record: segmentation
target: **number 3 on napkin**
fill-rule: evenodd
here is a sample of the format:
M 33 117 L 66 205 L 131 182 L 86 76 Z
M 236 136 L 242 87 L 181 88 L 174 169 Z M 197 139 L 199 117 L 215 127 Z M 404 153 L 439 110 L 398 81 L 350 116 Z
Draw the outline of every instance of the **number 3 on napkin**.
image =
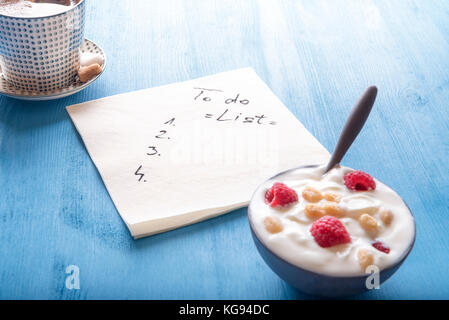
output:
M 138 238 L 166 231 L 197 222 L 246 206 L 256 187 L 266 179 L 280 171 L 306 164 L 319 164 L 327 162 L 329 153 L 303 126 L 269 89 L 251 68 L 246 68 L 189 81 L 105 98 L 67 107 L 68 112 L 84 142 L 89 154 L 96 166 L 118 211 L 134 238 Z

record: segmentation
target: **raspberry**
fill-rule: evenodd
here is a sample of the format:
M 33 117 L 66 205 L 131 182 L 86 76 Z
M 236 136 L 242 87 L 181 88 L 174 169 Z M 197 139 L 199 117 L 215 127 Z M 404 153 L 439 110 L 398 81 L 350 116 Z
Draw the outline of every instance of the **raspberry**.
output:
M 372 246 L 378 250 L 387 254 L 390 252 L 390 248 L 386 247 L 382 242 L 378 241 L 372 244 Z
M 269 204 L 271 208 L 280 207 L 284 207 L 288 205 L 298 201 L 298 196 L 295 190 L 292 189 L 282 183 L 275 183 L 265 194 L 265 199 L 267 204 Z
M 314 222 L 311 228 L 311 233 L 318 245 L 324 248 L 332 247 L 333 246 L 352 242 L 350 236 L 343 224 L 337 218 L 330 216 L 325 216 Z
M 273 192 L 274 186 L 274 184 L 272 188 L 267 190 L 265 194 L 265 201 L 268 205 L 269 204 L 273 201 L 274 195 L 274 190 Z
M 373 178 L 368 174 L 362 171 L 357 170 L 346 174 L 345 173 L 344 180 L 346 187 L 351 190 L 362 191 L 375 190 L 376 188 L 376 184 Z

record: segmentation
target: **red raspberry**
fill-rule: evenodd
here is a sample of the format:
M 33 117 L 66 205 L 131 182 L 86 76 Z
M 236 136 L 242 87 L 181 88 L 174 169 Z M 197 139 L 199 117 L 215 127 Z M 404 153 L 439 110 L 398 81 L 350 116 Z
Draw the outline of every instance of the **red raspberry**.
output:
M 345 185 L 346 185 L 348 189 L 353 190 L 362 191 L 375 190 L 376 188 L 376 184 L 373 178 L 368 174 L 362 171 L 357 170 L 349 173 L 345 174 L 344 179 Z
M 268 189 L 265 194 L 265 201 L 268 205 L 269 204 L 273 201 L 274 195 L 274 190 L 273 190 L 276 184 L 271 187 L 273 188 Z
M 275 183 L 265 194 L 265 199 L 267 203 L 273 208 L 278 207 L 283 207 L 298 201 L 298 196 L 295 190 L 292 189 L 282 183 Z
M 332 247 L 333 246 L 352 242 L 350 236 L 342 222 L 336 218 L 331 216 L 325 216 L 314 222 L 311 228 L 311 233 L 318 245 L 324 248 Z
M 378 241 L 372 244 L 372 246 L 378 250 L 387 254 L 390 252 L 390 248 L 386 247 L 382 242 Z

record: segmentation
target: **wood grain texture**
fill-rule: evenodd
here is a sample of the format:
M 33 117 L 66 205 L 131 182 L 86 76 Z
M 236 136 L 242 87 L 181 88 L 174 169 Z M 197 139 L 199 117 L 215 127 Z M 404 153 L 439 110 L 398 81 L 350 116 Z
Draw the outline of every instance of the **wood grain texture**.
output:
M 367 0 L 349 1 L 250 1 L 206 1 L 89 0 L 86 37 L 101 45 L 107 53 L 109 65 L 100 80 L 83 92 L 61 100 L 50 102 L 22 102 L 0 96 L 0 298 L 7 299 L 142 299 L 146 298 L 173 299 L 295 299 L 308 298 L 283 282 L 267 267 L 259 256 L 251 239 L 245 209 L 189 227 L 137 241 L 133 241 L 113 205 L 102 182 L 65 110 L 65 106 L 115 94 L 181 81 L 247 66 L 251 66 L 285 104 L 325 147 L 332 150 L 346 117 L 357 98 L 367 86 L 374 84 L 379 87 L 378 100 L 364 130 L 345 158 L 344 164 L 371 173 L 398 191 L 408 203 L 416 217 L 418 232 L 415 248 L 404 265 L 381 289 L 356 297 L 362 299 L 438 299 L 449 298 L 449 218 L 449 138 L 449 3 L 444 1 Z M 71 264 L 80 266 L 81 291 L 65 289 L 65 268 Z

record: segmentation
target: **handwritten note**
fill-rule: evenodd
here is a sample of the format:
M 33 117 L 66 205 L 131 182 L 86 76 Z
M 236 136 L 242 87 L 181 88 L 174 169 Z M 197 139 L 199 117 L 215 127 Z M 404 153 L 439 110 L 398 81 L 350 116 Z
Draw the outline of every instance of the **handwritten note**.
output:
M 93 160 L 117 209 L 135 239 L 169 230 L 204 220 L 247 205 L 256 187 L 266 179 L 280 171 L 301 165 L 325 163 L 329 155 L 322 145 L 311 135 L 250 68 L 245 68 L 185 82 L 114 96 L 68 107 L 67 109 Z

